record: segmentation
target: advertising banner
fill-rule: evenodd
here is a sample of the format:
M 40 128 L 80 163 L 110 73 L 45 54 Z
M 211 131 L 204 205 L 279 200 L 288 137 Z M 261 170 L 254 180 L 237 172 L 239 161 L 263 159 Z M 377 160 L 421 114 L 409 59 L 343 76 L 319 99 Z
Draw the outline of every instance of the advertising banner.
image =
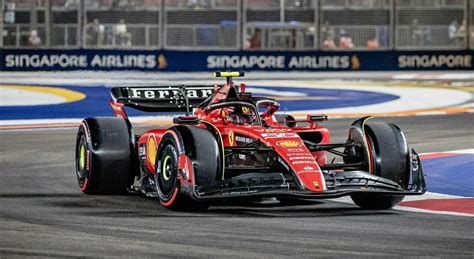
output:
M 63 50 L 55 49 L 0 49 L 0 71 L 57 71 L 90 70 L 116 71 L 135 70 L 154 72 L 161 71 L 208 71 L 231 70 L 258 71 L 379 71 L 412 70 L 470 70 L 474 69 L 473 59 L 474 51 L 375 51 L 341 52 L 312 51 L 296 52 L 266 51 L 181 51 L 159 50 L 77 49 Z

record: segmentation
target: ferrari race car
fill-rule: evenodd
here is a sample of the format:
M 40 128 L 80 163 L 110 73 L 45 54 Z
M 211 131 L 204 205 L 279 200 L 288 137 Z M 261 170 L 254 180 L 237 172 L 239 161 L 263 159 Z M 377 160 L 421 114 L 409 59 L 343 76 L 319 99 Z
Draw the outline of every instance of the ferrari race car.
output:
M 304 119 L 299 120 L 288 114 L 277 113 L 281 105 L 273 99 L 254 96 L 245 90 L 245 84 L 235 85 L 232 77 L 243 76 L 244 72 L 216 72 L 215 77 L 227 77 L 227 84 L 208 86 L 195 85 L 136 87 L 116 87 L 111 89 L 111 105 L 116 117 L 85 118 L 78 129 L 76 144 L 76 173 L 80 189 L 87 194 L 113 194 L 138 193 L 157 198 L 163 206 L 175 210 L 205 209 L 212 204 L 224 204 L 237 200 L 260 200 L 264 198 L 272 198 L 288 204 L 293 201 L 341 197 L 349 195 L 358 206 L 367 209 L 388 209 L 401 202 L 405 195 L 421 195 L 427 190 L 419 155 L 408 147 L 406 139 L 400 128 L 393 124 L 378 122 L 368 123 L 369 117 L 358 119 L 350 126 L 347 141 L 343 143 L 330 143 L 330 132 L 321 124 L 328 119 L 323 115 L 309 115 Z M 148 112 L 186 112 L 186 115 L 173 117 L 173 126 L 166 128 L 162 126 L 147 131 L 141 135 L 136 135 L 125 111 L 125 106 Z

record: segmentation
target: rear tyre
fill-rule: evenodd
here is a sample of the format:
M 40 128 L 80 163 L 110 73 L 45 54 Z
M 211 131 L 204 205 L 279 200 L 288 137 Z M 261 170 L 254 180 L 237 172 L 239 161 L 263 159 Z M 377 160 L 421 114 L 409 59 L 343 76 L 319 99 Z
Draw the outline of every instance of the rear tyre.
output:
M 410 166 L 409 153 L 405 137 L 400 129 L 396 125 L 387 123 L 375 122 L 365 126 L 366 137 L 369 148 L 369 152 L 368 156 L 370 161 L 367 171 L 376 175 L 393 181 L 399 184 L 402 188 L 407 189 Z M 400 203 L 404 197 L 403 195 L 396 195 L 358 194 L 350 195 L 355 204 L 365 209 L 388 209 Z
M 79 128 L 76 139 L 76 150 L 75 154 L 76 168 L 76 174 L 79 186 L 84 193 L 89 194 L 122 194 L 126 193 L 127 189 L 131 184 L 133 179 L 134 162 L 133 158 L 134 148 L 133 136 L 130 126 L 124 119 L 112 117 L 110 118 L 105 117 L 103 118 L 89 118 L 84 120 Z

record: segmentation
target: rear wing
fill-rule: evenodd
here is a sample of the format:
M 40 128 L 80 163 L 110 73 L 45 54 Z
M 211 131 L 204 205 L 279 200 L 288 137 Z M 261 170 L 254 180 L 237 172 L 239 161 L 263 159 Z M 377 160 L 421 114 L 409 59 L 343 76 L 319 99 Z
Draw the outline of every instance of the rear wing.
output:
M 214 86 L 200 86 L 202 85 L 187 86 L 181 85 L 183 86 L 147 86 L 125 87 L 115 87 L 111 89 L 112 104 L 119 104 L 139 110 L 149 112 L 187 112 L 197 107 L 214 93 Z

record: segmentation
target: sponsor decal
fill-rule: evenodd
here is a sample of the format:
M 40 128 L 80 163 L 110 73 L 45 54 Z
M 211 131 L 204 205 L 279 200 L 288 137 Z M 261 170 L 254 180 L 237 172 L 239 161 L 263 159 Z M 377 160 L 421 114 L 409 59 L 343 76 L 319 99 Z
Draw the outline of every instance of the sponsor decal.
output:
M 359 70 L 361 67 L 361 63 L 359 57 L 357 55 L 353 55 L 351 58 L 351 68 L 354 70 Z
M 287 151 L 290 152 L 305 152 L 305 150 L 301 148 L 287 148 Z
M 235 139 L 237 142 L 250 143 L 256 140 L 254 140 L 254 139 L 242 136 L 236 135 L 235 134 Z
M 167 67 L 167 61 L 165 55 L 145 54 L 101 54 L 91 55 L 69 54 L 61 53 L 59 54 L 10 54 L 5 56 L 5 67 L 10 68 L 74 68 L 78 69 L 91 68 L 131 68 L 152 69 L 156 68 L 163 69 Z
M 275 144 L 278 146 L 287 148 L 300 147 L 302 146 L 301 142 L 297 141 L 289 140 L 281 140 L 283 141 L 279 141 Z
M 297 161 L 294 161 L 290 162 L 294 165 L 305 164 L 318 164 L 315 161 L 311 160 L 301 160 Z
M 255 56 L 257 55 L 243 56 L 235 55 L 231 56 L 227 55 L 211 55 L 207 57 L 207 68 L 212 69 L 219 69 L 223 68 L 228 69 L 235 68 L 259 68 L 263 69 L 267 68 L 285 68 L 285 56 L 281 55 L 277 56 L 273 55 L 263 55 Z
M 180 96 L 181 92 L 179 88 L 173 87 L 162 88 L 158 87 L 154 87 L 152 88 L 127 88 L 128 96 L 132 98 L 155 99 L 160 99 L 167 100 L 171 98 L 176 98 Z M 200 99 L 209 97 L 212 93 L 213 89 L 209 87 L 190 87 L 186 89 L 186 94 L 188 98 L 192 99 L 196 98 Z
M 266 129 L 265 132 L 270 133 L 282 133 L 290 131 L 291 130 L 283 129 Z
M 314 181 L 313 183 L 315 187 L 315 188 L 319 188 L 319 182 L 318 181 Z
M 2 49 L 0 56 L 0 67 L 7 71 L 51 70 L 115 70 L 119 71 L 128 70 L 153 71 L 195 71 L 238 70 L 242 69 L 276 71 L 304 70 L 309 71 L 362 70 L 383 70 L 388 71 L 399 69 L 429 70 L 434 69 L 470 69 L 474 68 L 472 51 L 464 50 L 440 51 L 389 51 L 336 53 L 321 51 L 288 52 L 270 51 L 259 53 L 253 53 L 249 51 L 197 51 L 151 50 L 85 49 L 76 48 L 70 49 L 10 49 Z
M 398 58 L 398 68 L 440 68 L 444 67 L 453 68 L 473 68 L 472 59 L 472 55 L 400 55 Z
M 307 166 L 305 167 L 304 168 L 305 171 L 310 171 L 314 170 L 314 168 L 309 166 Z
M 86 150 L 86 171 L 90 171 L 90 151 L 88 150 Z
M 152 134 L 148 137 L 147 144 L 147 158 L 151 166 L 152 165 L 154 168 L 156 161 L 157 147 L 155 138 L 154 134 Z
M 246 155 L 242 154 L 239 154 L 238 157 L 240 160 L 246 160 Z
M 286 156 L 290 157 L 303 156 L 309 156 L 308 153 L 287 153 Z
M 289 157 L 289 160 L 303 160 L 308 159 L 312 159 L 315 157 L 309 156 L 301 156 L 297 157 Z
M 260 135 L 266 139 L 269 138 L 291 138 L 300 137 L 295 133 L 264 133 Z
M 228 140 L 230 145 L 233 146 L 234 144 L 234 139 L 235 141 L 234 137 L 234 133 L 231 129 L 228 133 Z
M 292 69 L 296 68 L 303 69 L 323 69 L 334 68 L 338 69 L 349 68 L 351 67 L 350 56 L 333 56 L 324 55 L 320 56 L 292 56 L 288 64 L 288 68 Z
M 263 69 L 342 69 L 346 69 L 350 68 L 357 69 L 360 67 L 360 62 L 357 56 L 341 55 L 306 55 L 298 56 L 294 55 L 290 56 L 278 55 L 216 55 L 211 55 L 207 57 L 207 69 L 257 69 L 255 68 Z

